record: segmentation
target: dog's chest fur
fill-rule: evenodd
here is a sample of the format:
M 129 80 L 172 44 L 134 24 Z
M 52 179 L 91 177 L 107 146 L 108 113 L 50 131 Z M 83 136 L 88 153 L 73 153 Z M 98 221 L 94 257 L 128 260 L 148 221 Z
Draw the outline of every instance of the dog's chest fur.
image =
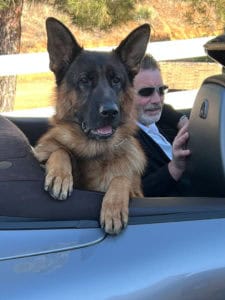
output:
M 104 192 L 106 191 L 112 179 L 116 176 L 121 176 L 124 171 L 124 164 L 121 157 L 112 160 L 102 160 L 98 159 L 84 160 L 77 160 L 77 169 L 75 168 L 73 169 L 74 173 L 78 169 L 79 174 L 79 178 L 74 174 L 74 178 L 77 178 L 77 183 L 80 188 L 88 189 L 93 190 L 98 190 Z
M 104 192 L 108 189 L 110 183 L 113 178 L 121 176 L 125 176 L 133 182 L 135 177 L 143 171 L 145 164 L 145 157 L 140 155 L 137 146 L 129 141 L 120 147 L 120 149 L 114 149 L 114 151 L 108 151 L 106 152 L 98 158 L 81 159 L 76 157 L 72 158 L 73 164 L 73 173 L 75 186 L 82 189 L 96 190 Z M 139 155 L 137 160 L 137 154 Z

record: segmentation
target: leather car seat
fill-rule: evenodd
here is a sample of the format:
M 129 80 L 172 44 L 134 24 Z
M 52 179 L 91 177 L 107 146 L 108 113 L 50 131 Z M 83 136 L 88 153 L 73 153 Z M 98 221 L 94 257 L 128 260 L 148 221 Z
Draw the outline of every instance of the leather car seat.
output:
M 88 191 L 74 190 L 70 198 L 66 201 L 62 201 L 54 200 L 44 189 L 45 170 L 40 166 L 33 154 L 31 146 L 27 138 L 21 130 L 12 122 L 5 117 L 0 115 L 0 217 L 16 217 L 33 219 L 38 220 L 42 219 L 53 220 L 99 220 L 99 215 L 103 193 L 93 192 Z
M 225 196 L 225 74 L 217 75 L 205 79 L 200 88 L 195 100 L 190 116 L 189 132 L 190 136 L 187 147 L 191 150 L 192 153 L 188 161 L 187 171 L 190 177 L 192 184 L 198 196 L 216 196 L 220 197 Z

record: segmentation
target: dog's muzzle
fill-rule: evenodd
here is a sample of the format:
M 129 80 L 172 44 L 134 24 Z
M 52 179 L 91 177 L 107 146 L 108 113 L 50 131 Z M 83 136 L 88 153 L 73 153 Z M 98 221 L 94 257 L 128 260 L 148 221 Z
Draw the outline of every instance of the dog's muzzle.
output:
M 107 139 L 111 137 L 114 133 L 119 124 L 120 114 L 117 104 L 113 103 L 105 103 L 101 105 L 100 106 L 96 115 L 96 120 L 94 119 L 92 114 L 92 120 L 91 122 L 81 121 L 80 124 L 82 130 L 89 138 L 94 139 Z M 95 124 L 97 125 L 92 125 L 90 124 Z
M 117 117 L 118 113 L 119 115 L 119 110 L 117 105 L 114 103 L 110 104 L 105 104 L 100 106 L 99 111 L 100 116 L 104 118 L 108 118 L 108 119 L 112 120 Z
M 112 136 L 116 130 L 115 128 L 114 128 L 110 125 L 99 127 L 100 128 L 90 129 L 88 128 L 85 122 L 82 122 L 81 125 L 81 127 L 83 131 L 89 138 L 96 139 L 106 139 Z

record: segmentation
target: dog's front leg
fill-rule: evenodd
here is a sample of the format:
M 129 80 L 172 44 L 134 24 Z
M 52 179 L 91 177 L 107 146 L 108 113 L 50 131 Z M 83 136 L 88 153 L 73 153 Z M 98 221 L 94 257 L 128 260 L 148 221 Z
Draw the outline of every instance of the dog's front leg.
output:
M 101 211 L 100 220 L 102 228 L 104 228 L 107 233 L 112 234 L 117 234 L 127 225 L 128 219 L 129 200 L 131 187 L 131 182 L 127 177 L 123 176 L 119 176 L 112 179 L 110 183 L 109 187 L 103 199 Z
M 51 153 L 46 163 L 46 171 L 45 186 L 45 190 L 49 192 L 54 199 L 64 200 L 71 195 L 73 188 L 72 164 L 70 156 L 64 149 L 60 148 L 59 149 Z

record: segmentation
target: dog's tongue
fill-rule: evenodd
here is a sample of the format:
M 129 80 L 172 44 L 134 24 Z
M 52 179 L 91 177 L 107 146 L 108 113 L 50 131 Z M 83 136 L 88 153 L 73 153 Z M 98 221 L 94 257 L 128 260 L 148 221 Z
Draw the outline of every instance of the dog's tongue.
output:
M 97 133 L 101 135 L 107 135 L 112 134 L 112 127 L 110 126 L 104 126 L 106 127 L 98 128 L 96 131 Z

